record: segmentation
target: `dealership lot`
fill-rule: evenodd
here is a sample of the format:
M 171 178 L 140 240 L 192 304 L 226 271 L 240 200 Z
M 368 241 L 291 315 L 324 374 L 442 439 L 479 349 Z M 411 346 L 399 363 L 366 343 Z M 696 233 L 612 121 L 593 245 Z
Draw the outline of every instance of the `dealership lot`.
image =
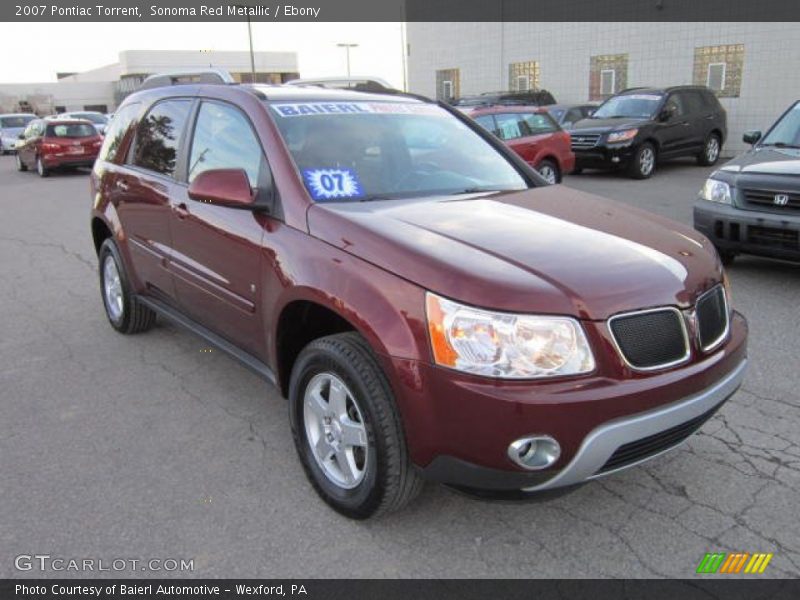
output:
M 294 453 L 284 399 L 254 375 L 193 336 L 167 323 L 142 336 L 122 337 L 106 323 L 96 282 L 96 261 L 88 227 L 89 196 L 86 173 L 57 174 L 48 179 L 14 171 L 14 157 L 0 158 L 0 312 L 2 319 L 0 342 L 0 477 L 4 483 L 0 515 L 0 577 L 40 575 L 14 569 L 15 555 L 44 554 L 70 559 L 194 559 L 194 577 L 689 577 L 707 551 L 775 552 L 766 574 L 777 577 L 800 576 L 800 524 L 796 519 L 800 483 L 800 392 L 797 388 L 798 319 L 796 302 L 800 291 L 800 266 L 741 256 L 730 270 L 734 305 L 750 320 L 750 368 L 743 389 L 682 448 L 643 466 L 587 485 L 567 495 L 523 504 L 483 503 L 431 484 L 408 510 L 374 522 L 356 523 L 334 514 L 313 493 Z M 567 177 L 565 184 L 620 200 L 690 224 L 693 198 L 709 171 L 686 162 L 662 167 L 650 181 L 634 181 L 608 173 Z M 130 575 L 163 576 L 165 572 L 126 572 Z M 77 574 L 49 571 L 48 576 Z

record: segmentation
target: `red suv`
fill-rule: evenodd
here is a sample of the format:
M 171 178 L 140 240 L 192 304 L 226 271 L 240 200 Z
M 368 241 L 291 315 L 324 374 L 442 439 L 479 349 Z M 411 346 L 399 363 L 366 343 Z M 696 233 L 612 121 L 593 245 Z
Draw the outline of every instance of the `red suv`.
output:
M 273 382 L 288 399 L 290 421 L 300 461 L 318 494 L 337 511 L 356 519 L 402 507 L 428 479 L 476 492 L 514 498 L 583 482 L 641 462 L 674 447 L 702 425 L 739 387 L 746 365 L 746 322 L 732 309 L 721 263 L 709 240 L 689 227 L 596 196 L 545 183 L 525 162 L 471 120 L 445 105 L 399 93 L 375 94 L 297 86 L 187 84 L 141 90 L 127 98 L 112 121 L 91 177 L 91 229 L 99 260 L 100 289 L 109 322 L 118 332 L 130 334 L 150 329 L 159 315 L 185 326 Z
M 83 120 L 38 119 L 31 122 L 20 136 L 20 140 L 16 146 L 16 162 L 18 171 L 24 171 L 34 167 L 41 177 L 47 177 L 52 170 L 64 167 L 91 167 L 97 156 L 103 140 L 91 122 Z
M 463 110 L 482 126 L 505 142 L 532 167 L 537 170 L 548 183 L 560 183 L 563 174 L 571 172 L 575 165 L 575 156 L 571 149 L 571 141 L 570 134 L 563 130 L 550 115 L 546 108 L 519 106 L 506 106 L 498 105 Z

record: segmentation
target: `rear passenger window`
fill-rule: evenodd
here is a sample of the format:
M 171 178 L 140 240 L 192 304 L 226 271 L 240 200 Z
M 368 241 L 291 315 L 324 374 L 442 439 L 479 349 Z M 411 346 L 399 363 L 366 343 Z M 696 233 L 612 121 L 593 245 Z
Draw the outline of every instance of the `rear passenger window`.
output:
M 191 106 L 191 100 L 168 100 L 160 102 L 151 108 L 147 115 L 140 123 L 138 128 L 133 160 L 134 165 L 168 176 L 173 176 L 177 165 L 178 146 Z
M 497 114 L 495 116 L 499 137 L 504 140 L 510 140 L 522 137 L 522 133 L 520 127 L 520 115 L 516 114 Z
M 203 102 L 197 116 L 190 156 L 188 176 L 189 183 L 201 172 L 213 169 L 236 168 L 245 169 L 252 187 L 257 187 L 259 180 L 259 173 L 264 161 L 261 146 L 247 118 L 235 107 L 213 102 Z
M 703 112 L 707 110 L 707 108 L 700 93 L 698 92 L 689 91 L 684 94 L 686 101 L 686 106 L 688 113 L 695 114 Z
M 125 106 L 118 110 L 106 129 L 105 136 L 98 158 L 99 160 L 110 161 L 115 161 L 118 150 L 123 140 L 133 121 L 138 113 L 140 107 L 139 103 L 133 103 Z

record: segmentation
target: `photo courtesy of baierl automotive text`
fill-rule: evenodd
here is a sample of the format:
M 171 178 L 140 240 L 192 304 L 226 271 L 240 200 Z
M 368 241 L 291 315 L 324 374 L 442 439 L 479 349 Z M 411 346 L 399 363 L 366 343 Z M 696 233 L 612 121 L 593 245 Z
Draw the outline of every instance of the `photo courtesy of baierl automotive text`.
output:
M 781 2 L 630 0 L 559 3 L 337 0 L 319 5 L 132 1 L 114 5 L 56 2 L 0 7 L 0 34 L 7 56 L 0 63 L 0 312 L 4 315 L 0 351 L 1 598 L 310 596 L 314 597 L 529 598 L 571 585 L 570 598 L 673 597 L 789 598 L 800 594 L 800 530 L 796 521 L 800 466 L 800 312 L 800 46 L 800 9 Z

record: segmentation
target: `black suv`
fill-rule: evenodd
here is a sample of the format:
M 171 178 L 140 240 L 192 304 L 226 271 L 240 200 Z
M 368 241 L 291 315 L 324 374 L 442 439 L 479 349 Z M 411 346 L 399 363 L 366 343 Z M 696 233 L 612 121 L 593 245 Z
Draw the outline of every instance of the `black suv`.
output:
M 589 117 L 574 124 L 571 129 L 572 149 L 576 156 L 576 173 L 585 168 L 615 169 L 624 167 L 632 178 L 643 179 L 652 176 L 658 160 L 695 155 L 699 164 L 707 167 L 716 163 L 727 134 L 726 113 L 711 90 L 703 86 L 675 86 L 666 88 L 630 88 L 608 99 Z
M 729 162 L 713 173 L 704 185 L 694 209 L 694 227 L 711 239 L 725 264 L 731 263 L 738 252 L 800 261 L 800 100 L 785 112 L 762 138 L 761 131 L 746 132 L 743 137 L 744 141 L 754 145 L 751 149 Z
M 548 91 L 543 89 L 537 89 L 525 91 L 487 92 L 477 95 L 463 96 L 454 100 L 451 104 L 460 108 L 496 105 L 544 106 L 551 105 L 556 103 L 555 97 Z

